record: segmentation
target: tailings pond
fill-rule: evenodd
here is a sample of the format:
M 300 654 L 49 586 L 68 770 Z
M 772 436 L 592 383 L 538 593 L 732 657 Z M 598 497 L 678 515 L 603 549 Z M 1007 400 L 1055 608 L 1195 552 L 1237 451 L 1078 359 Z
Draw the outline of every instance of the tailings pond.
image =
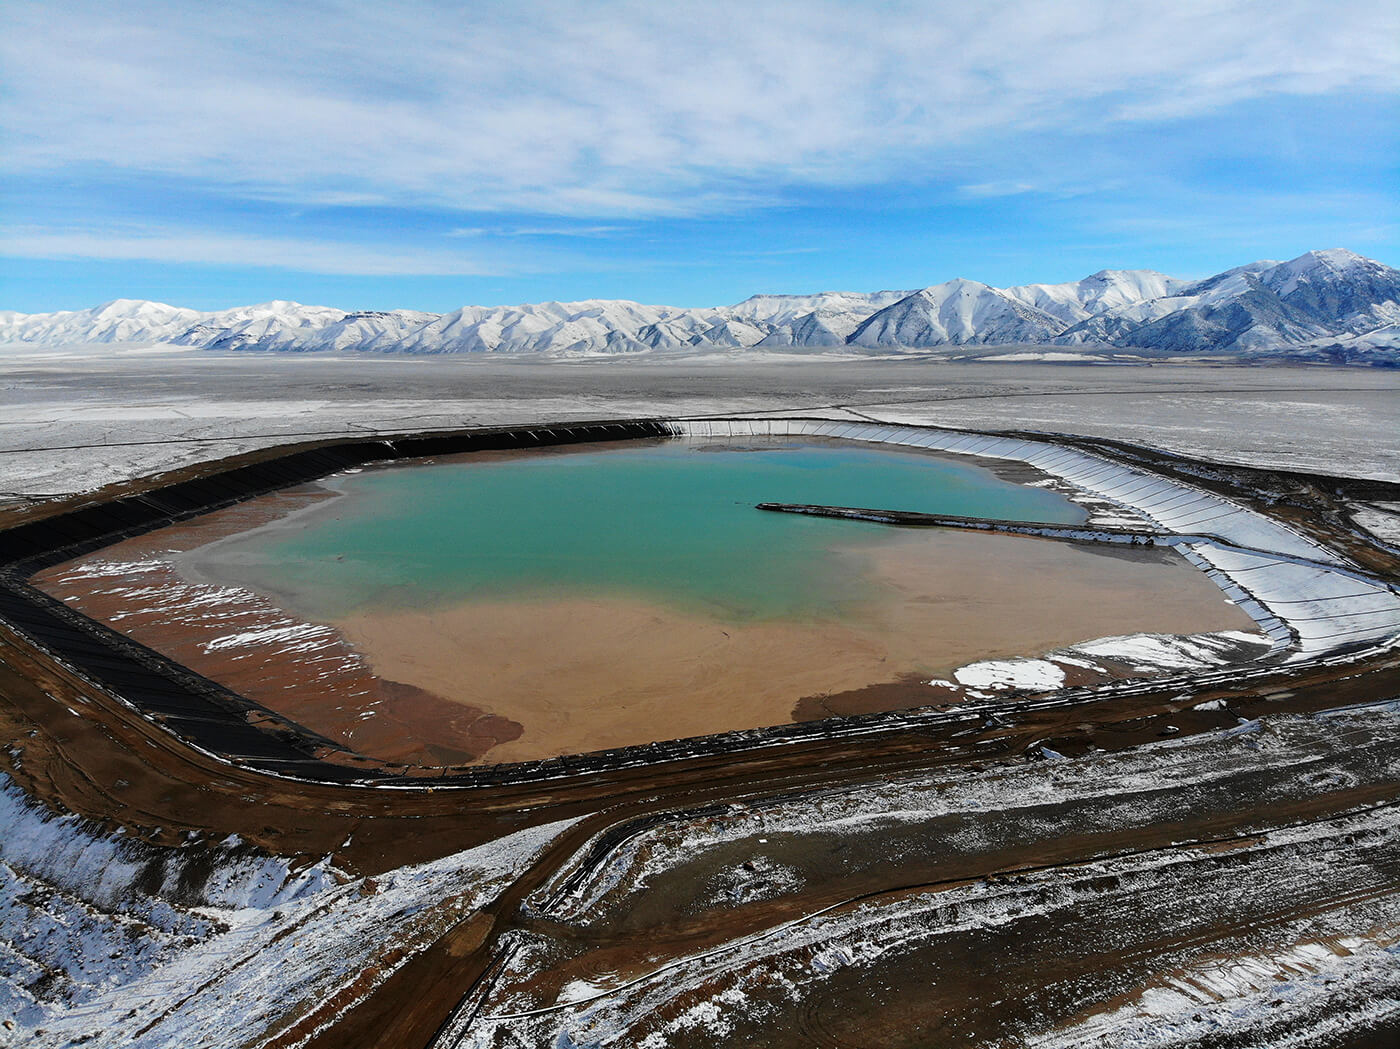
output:
M 1206 578 L 1167 550 L 1098 549 L 1043 540 L 763 513 L 759 502 L 825 504 L 1064 524 L 1084 522 L 1084 510 L 1053 491 L 1016 482 L 1025 476 L 921 452 L 828 442 L 761 440 L 731 443 L 676 440 L 505 453 L 373 467 L 267 497 L 129 542 L 43 574 L 47 590 L 245 694 L 371 756 L 429 764 L 524 760 L 774 724 L 820 715 L 828 699 L 895 687 L 903 707 L 934 702 L 926 681 L 972 660 L 1042 653 L 1099 636 L 1137 632 L 1183 633 L 1252 627 Z

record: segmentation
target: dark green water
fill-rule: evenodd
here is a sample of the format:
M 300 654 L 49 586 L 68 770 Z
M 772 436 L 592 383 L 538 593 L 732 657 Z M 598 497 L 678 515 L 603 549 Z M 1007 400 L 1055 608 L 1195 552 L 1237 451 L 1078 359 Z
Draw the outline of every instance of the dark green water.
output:
M 264 529 L 214 547 L 199 565 L 208 573 L 274 592 L 295 610 L 314 618 L 330 619 L 369 608 L 413 608 L 516 595 L 624 594 L 734 618 L 804 617 L 829 613 L 841 602 L 860 598 L 862 583 L 850 557 L 831 553 L 886 541 L 895 533 L 885 526 L 757 511 L 758 502 L 816 503 L 1060 523 L 1080 523 L 1084 512 L 1056 494 L 1003 481 L 986 470 L 915 454 L 821 445 L 775 445 L 746 450 L 676 441 L 639 447 L 388 468 L 351 476 L 336 483 L 344 496 L 295 519 L 296 528 Z

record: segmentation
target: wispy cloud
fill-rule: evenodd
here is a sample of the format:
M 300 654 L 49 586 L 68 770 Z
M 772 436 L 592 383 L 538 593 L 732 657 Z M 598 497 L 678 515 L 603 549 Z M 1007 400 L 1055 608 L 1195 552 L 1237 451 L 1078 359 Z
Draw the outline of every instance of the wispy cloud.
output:
M 972 201 L 992 201 L 1000 198 L 1017 197 L 1032 195 L 1061 199 L 1076 197 L 1103 195 L 1128 188 L 1129 180 L 1121 169 L 1114 171 L 1099 171 L 1093 179 L 1085 176 L 1082 159 L 1076 164 L 1074 159 L 1058 156 L 1051 162 L 1046 159 L 1039 159 L 1034 163 L 1021 166 L 1029 177 L 1025 179 L 1001 179 L 957 185 L 956 192 L 959 198 Z
M 756 259 L 773 258 L 813 254 L 824 249 L 817 246 L 793 247 L 792 248 L 774 249 L 733 250 L 722 253 L 730 257 L 752 258 Z
M 494 228 L 490 227 L 464 227 L 450 230 L 444 235 L 453 237 L 601 237 L 624 231 L 628 227 L 617 225 L 595 225 L 591 226 L 551 226 Z
M 547 0 L 462 4 L 413 0 L 377 6 L 340 0 L 297 6 L 254 0 L 216 8 L 175 0 L 41 2 L 10 0 L 0 44 L 8 85 L 0 99 L 8 170 L 34 173 L 96 168 L 180 175 L 246 194 L 317 204 L 402 203 L 596 217 L 695 214 L 744 207 L 785 185 L 843 186 L 948 171 L 948 157 L 972 142 L 1028 130 L 1093 128 L 1175 119 L 1266 95 L 1395 90 L 1400 84 L 1400 7 L 1391 0 L 1177 0 L 1119 0 L 1063 5 L 1036 0 L 889 2 L 718 0 L 703 5 Z M 969 181 L 965 193 L 989 195 L 1010 183 Z
M 988 182 L 965 184 L 958 187 L 958 192 L 963 196 L 977 199 L 1013 196 L 1040 191 L 1043 188 L 1033 183 L 1011 180 L 1000 180 Z
M 382 276 L 442 275 L 485 276 L 513 272 L 512 267 L 496 265 L 456 253 L 438 253 L 300 239 L 174 230 L 86 229 L 54 229 L 34 227 L 0 228 L 0 256 L 51 259 L 98 259 L 265 267 L 313 273 Z

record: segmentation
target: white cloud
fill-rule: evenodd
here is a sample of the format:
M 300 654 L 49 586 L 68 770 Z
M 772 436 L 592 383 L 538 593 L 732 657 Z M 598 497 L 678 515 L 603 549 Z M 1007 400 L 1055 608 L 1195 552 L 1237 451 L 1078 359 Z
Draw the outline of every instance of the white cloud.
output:
M 1036 192 L 1041 188 L 1037 184 L 1012 180 L 997 180 L 988 182 L 965 184 L 958 187 L 959 193 L 966 197 L 977 199 L 1013 196 Z
M 498 266 L 455 253 L 417 251 L 311 240 L 177 230 L 57 229 L 34 227 L 0 228 L 0 255 L 25 258 L 135 260 L 168 263 L 191 263 L 267 267 L 314 273 L 389 276 L 434 275 L 486 276 L 520 270 L 516 267 Z
M 450 230 L 444 235 L 451 237 L 601 237 L 622 231 L 627 227 L 615 225 L 568 226 L 555 226 L 489 228 L 487 227 L 463 227 Z
M 760 184 L 846 185 L 942 172 L 972 141 L 1028 130 L 1092 128 L 1181 117 L 1264 95 L 1395 90 L 1400 83 L 1400 7 L 1391 0 L 1156 0 L 853 2 L 742 0 L 684 3 L 519 0 L 513 3 L 220 3 L 9 0 L 0 27 L 0 58 L 8 83 L 0 99 L 7 169 L 37 173 L 96 166 L 190 177 L 242 193 L 312 203 L 407 203 L 594 216 L 693 214 L 761 202 Z

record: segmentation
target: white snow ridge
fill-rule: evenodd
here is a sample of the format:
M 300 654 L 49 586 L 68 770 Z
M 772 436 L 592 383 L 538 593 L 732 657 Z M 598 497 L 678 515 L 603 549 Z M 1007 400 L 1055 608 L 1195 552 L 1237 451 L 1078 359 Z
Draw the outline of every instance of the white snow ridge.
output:
M 565 356 L 740 350 L 883 352 L 945 346 L 998 345 L 1103 345 L 1179 353 L 1286 354 L 1304 359 L 1365 363 L 1393 363 L 1400 351 L 1395 332 L 1400 320 L 1400 271 L 1350 252 L 1336 249 L 1310 252 L 1288 262 L 1257 261 L 1193 283 L 1148 270 L 1104 270 L 1076 282 L 999 288 L 961 278 L 915 290 L 753 296 L 733 306 L 689 309 L 610 299 L 464 308 L 442 315 L 406 310 L 355 312 L 283 301 L 205 313 L 158 303 L 121 299 L 85 310 L 38 314 L 0 311 L 0 343 L 172 344 L 219 351 L 390 352 L 422 354 L 537 353 Z

